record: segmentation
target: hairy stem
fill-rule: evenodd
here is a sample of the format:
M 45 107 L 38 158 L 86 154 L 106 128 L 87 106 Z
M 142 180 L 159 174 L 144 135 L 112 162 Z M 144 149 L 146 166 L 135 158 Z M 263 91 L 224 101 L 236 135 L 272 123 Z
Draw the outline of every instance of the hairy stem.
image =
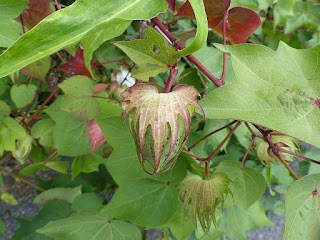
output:
M 15 179 L 15 180 L 20 181 L 30 186 L 31 187 L 32 187 L 41 192 L 45 191 L 46 190 L 42 188 L 38 186 L 37 186 L 21 177 L 12 173 L 4 168 L 5 167 L 0 166 L 0 171 L 10 176 Z
M 232 122 L 212 132 L 208 134 L 199 140 L 187 149 L 190 151 L 192 149 L 198 144 L 202 141 L 209 137 L 210 136 L 230 126 L 237 122 L 236 120 Z
M 187 55 L 189 56 L 186 56 L 188 60 L 192 62 L 195 66 L 197 66 L 199 70 L 205 74 L 217 87 L 221 87 L 224 83 L 225 82 L 221 81 L 217 78 L 206 68 L 193 56 L 191 55 Z M 176 44 L 180 50 L 184 49 L 185 47 L 179 42 L 177 40 L 168 30 L 156 16 L 155 18 L 151 19 L 152 22 L 160 28 L 160 29 L 171 42 Z

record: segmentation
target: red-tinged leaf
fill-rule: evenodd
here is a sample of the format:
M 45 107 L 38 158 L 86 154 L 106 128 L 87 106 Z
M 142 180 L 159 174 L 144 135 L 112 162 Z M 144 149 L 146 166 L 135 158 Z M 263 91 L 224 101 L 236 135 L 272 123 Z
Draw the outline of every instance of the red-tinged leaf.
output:
M 89 135 L 89 145 L 91 145 L 92 146 L 91 155 L 92 156 L 96 150 L 106 143 L 107 142 L 103 134 L 101 129 L 95 120 L 93 120 L 86 126 L 90 127 L 87 129 L 86 136 L 88 137 Z
M 52 13 L 53 13 L 53 11 L 50 6 L 50 4 L 51 0 L 29 0 L 29 3 L 25 8 L 22 14 L 22 18 L 25 25 L 26 26 L 30 29 L 34 27 L 36 25 L 43 19 Z
M 101 84 L 98 84 L 94 85 L 94 94 L 97 94 L 101 92 L 106 90 L 108 88 L 109 84 L 99 83 Z
M 230 0 L 204 0 L 208 21 L 208 26 L 223 34 L 223 16 L 228 13 L 226 28 L 226 35 L 232 44 L 236 44 L 245 43 L 250 35 L 252 35 L 257 28 L 261 25 L 261 21 L 259 15 L 254 11 L 246 8 L 238 7 L 233 8 L 228 11 L 230 4 Z M 189 2 L 187 2 L 178 10 L 177 16 L 182 16 L 195 19 L 195 17 L 191 6 Z
M 204 0 L 204 3 L 207 15 L 209 28 L 210 27 L 212 28 L 216 27 L 222 20 L 225 13 L 226 14 L 231 2 L 231 0 Z M 195 19 L 195 15 L 194 14 L 191 6 L 189 2 L 187 1 L 179 10 L 177 14 L 177 16 L 182 16 Z
M 86 76 L 90 78 L 91 78 L 91 75 L 87 68 L 86 68 L 83 55 L 83 50 L 80 48 L 79 48 L 76 53 L 75 57 L 73 57 L 71 56 L 69 61 L 66 63 L 58 67 L 57 69 L 67 73 L 71 78 L 71 76 L 80 75 Z
M 167 0 L 169 8 L 173 11 L 175 11 L 175 6 L 176 0 Z
M 261 21 L 259 16 L 255 11 L 245 8 L 240 7 L 236 7 L 229 10 L 228 15 L 226 27 L 226 35 L 229 40 L 232 44 L 239 44 L 244 43 L 247 41 L 248 37 L 252 35 L 261 24 Z M 222 33 L 222 20 L 216 28 L 214 29 L 218 31 L 218 32 Z

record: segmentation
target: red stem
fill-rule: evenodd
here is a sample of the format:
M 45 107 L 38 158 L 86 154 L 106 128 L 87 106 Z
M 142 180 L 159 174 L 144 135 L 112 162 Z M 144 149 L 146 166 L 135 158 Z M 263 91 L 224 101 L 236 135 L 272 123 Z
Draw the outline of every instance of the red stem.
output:
M 239 120 L 235 126 L 229 133 L 225 138 L 219 145 L 211 155 L 207 158 L 209 162 L 210 162 L 213 157 L 217 154 L 220 149 L 225 143 L 233 134 L 238 127 L 239 127 L 241 123 Z
M 107 64 L 118 62 L 128 61 L 132 59 L 128 58 L 127 59 L 123 59 L 117 60 L 107 62 L 92 64 L 91 67 L 94 67 Z
M 189 56 L 186 56 L 188 60 L 190 60 L 194 65 L 198 67 L 200 71 L 201 71 L 218 87 L 219 87 L 223 86 L 224 82 L 219 80 L 218 78 L 217 78 L 207 69 L 193 56 L 191 55 L 187 55 Z M 168 30 L 156 16 L 155 18 L 151 19 L 152 22 L 159 27 L 162 32 L 166 35 L 171 42 L 176 44 L 180 50 L 184 49 L 185 47 L 179 42 L 177 40 Z
M 243 158 L 242 163 L 244 166 L 245 162 L 245 161 L 253 145 L 255 140 L 255 136 L 253 134 L 252 140 Z
M 62 9 L 61 8 L 61 7 L 57 0 L 55 0 L 55 3 L 58 10 Z
M 304 159 L 304 160 L 312 162 L 320 165 L 320 162 L 309 158 L 304 156 L 290 151 L 280 148 L 279 150 L 280 152 L 284 152 L 297 157 L 300 158 Z
M 42 81 L 38 80 L 38 86 L 36 90 L 32 100 L 30 104 L 27 107 L 25 111 L 25 113 L 21 121 L 20 120 L 20 125 L 23 121 L 24 122 L 25 119 L 32 106 L 35 102 L 39 93 L 40 93 L 41 87 L 41 82 Z
M 214 134 L 232 125 L 237 122 L 236 120 L 232 122 L 212 132 L 208 134 L 199 140 L 187 149 L 190 151 L 192 149 L 198 144 L 205 139 Z
M 210 176 L 210 160 L 209 160 L 205 162 L 205 169 L 206 177 L 209 178 Z
M 182 152 L 190 156 L 195 158 L 196 160 L 200 161 L 204 161 L 208 160 L 205 158 L 201 158 L 189 152 L 183 150 L 180 152 Z
M 48 163 L 48 161 L 52 159 L 58 152 L 58 150 L 55 151 L 45 160 L 44 165 Z
M 23 34 L 25 34 L 25 28 L 22 14 L 20 14 L 20 17 L 19 15 L 22 26 Z
M 226 12 L 223 18 L 223 45 L 226 45 L 226 23 L 228 16 L 228 12 Z M 222 82 L 225 78 L 226 74 L 226 53 L 223 53 L 223 72 L 221 78 Z
M 60 89 L 61 88 L 58 88 L 52 92 L 49 96 L 42 104 L 35 112 L 35 114 L 34 112 L 30 118 L 30 119 L 34 119 L 32 118 L 35 117 L 44 107 L 55 95 Z
M 170 74 L 164 89 L 163 88 L 163 93 L 169 93 L 173 84 L 174 80 L 174 79 L 176 76 L 178 72 L 178 68 L 177 70 L 176 66 L 172 66 L 174 67 L 171 67 L 170 72 Z

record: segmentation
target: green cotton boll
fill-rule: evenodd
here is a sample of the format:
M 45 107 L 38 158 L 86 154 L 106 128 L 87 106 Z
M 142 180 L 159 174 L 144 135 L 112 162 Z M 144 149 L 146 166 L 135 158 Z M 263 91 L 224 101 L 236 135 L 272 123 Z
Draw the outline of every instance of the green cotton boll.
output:
M 280 151 L 282 150 L 289 151 L 295 153 L 299 152 L 300 148 L 299 141 L 296 139 L 286 135 L 272 135 L 270 138 L 273 143 L 274 143 L 283 159 L 288 162 L 293 162 L 294 160 L 294 156 L 293 156 L 288 153 Z M 281 163 L 280 159 L 276 156 L 274 154 L 268 143 L 265 140 L 258 145 L 257 151 L 257 155 L 260 161 L 265 165 L 270 165 L 270 162 L 277 164 Z
M 13 152 L 12 153 L 13 157 L 19 161 L 23 164 L 25 160 L 29 155 L 29 152 L 30 154 L 32 147 L 33 139 L 30 135 L 26 135 L 28 136 L 23 140 L 18 140 L 16 144 L 16 150 Z

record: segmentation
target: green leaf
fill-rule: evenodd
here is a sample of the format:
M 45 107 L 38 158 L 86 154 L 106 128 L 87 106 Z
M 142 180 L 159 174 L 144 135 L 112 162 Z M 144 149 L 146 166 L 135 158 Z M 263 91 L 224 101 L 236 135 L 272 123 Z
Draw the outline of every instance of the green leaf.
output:
M 266 216 L 264 211 L 259 202 L 254 203 L 249 209 L 245 210 L 241 209 L 236 206 L 227 209 L 226 214 L 222 219 L 220 229 L 227 234 L 230 239 L 238 238 L 238 240 L 246 240 L 246 230 L 256 229 L 267 225 L 269 226 L 273 226 L 273 224 Z
M 53 132 L 54 126 L 55 124 L 53 120 L 49 119 L 44 119 L 46 120 L 41 120 L 35 123 L 35 125 L 33 125 L 31 132 L 32 137 L 37 139 L 38 138 L 39 138 L 39 142 L 42 146 L 47 147 L 49 147 L 53 145 Z
M 285 194 L 288 188 L 294 181 L 293 177 L 291 176 L 289 172 L 283 164 L 277 165 L 272 163 L 270 166 L 271 168 L 272 183 L 273 182 L 277 183 L 277 186 L 273 189 L 275 190 L 279 193 L 281 194 Z
M 45 81 L 47 74 L 51 66 L 49 57 L 45 57 L 47 58 L 40 59 L 40 60 L 33 63 L 20 70 L 20 71 L 26 75 L 31 76 L 29 77 L 35 78 L 39 80 Z
M 22 12 L 24 8 L 28 3 L 26 0 L 0 0 L 0 47 L 7 47 L 14 43 L 14 41 L 18 39 L 20 35 L 16 27 L 12 24 L 11 20 L 16 17 L 18 17 L 21 12 Z
M 84 53 L 83 54 L 85 62 L 86 67 L 87 67 L 93 77 L 93 73 L 90 65 L 93 53 L 100 45 L 106 41 L 118 36 L 122 34 L 127 28 L 130 24 L 132 22 L 127 20 L 121 19 L 116 19 L 109 22 L 104 23 L 99 26 L 100 30 L 96 29 L 97 28 L 93 29 L 92 33 L 89 32 L 87 35 L 82 38 L 81 42 L 84 49 Z M 114 57 L 113 54 L 112 57 Z
M 128 223 L 122 221 L 116 220 L 110 220 L 110 218 L 95 214 L 89 214 L 85 215 L 81 214 L 73 214 L 72 216 L 67 218 L 51 222 L 42 228 L 38 229 L 37 231 L 43 234 L 56 238 L 61 238 L 67 240 L 106 240 L 104 239 L 113 240 L 141 240 L 141 234 L 138 228 Z
M 290 187 L 287 192 L 285 199 L 285 227 L 283 236 L 282 240 L 301 239 L 315 240 L 319 239 L 320 233 L 320 212 L 319 208 L 320 200 L 320 174 L 312 174 L 304 177 L 294 182 Z
M 187 216 L 186 216 L 184 208 L 182 204 L 181 204 L 173 218 L 172 218 L 168 224 L 169 227 L 171 232 L 175 237 L 178 240 L 184 240 L 190 235 L 191 235 L 195 228 L 194 221 L 193 222 L 191 207 L 188 211 Z
M 128 221 L 131 221 L 139 225 L 152 228 L 153 227 L 161 226 L 167 223 L 172 218 L 176 211 L 179 203 L 178 198 L 178 191 L 169 181 L 166 183 L 151 179 L 134 179 L 124 183 L 120 187 L 116 192 L 111 201 L 103 210 L 102 213 L 121 219 Z
M 36 232 L 36 230 L 44 226 L 50 221 L 56 220 L 67 217 L 71 213 L 71 209 L 70 204 L 64 201 L 53 201 L 46 204 L 42 208 L 35 218 L 31 219 L 19 219 L 20 227 L 15 233 L 12 240 L 53 240 L 53 239 L 42 234 Z
M 208 33 L 208 23 L 204 5 L 203 0 L 189 0 L 190 3 L 193 9 L 197 22 L 197 31 L 196 36 L 192 43 L 186 48 L 178 52 L 179 56 L 182 57 L 186 56 L 198 50 L 204 45 L 206 44 Z
M 77 213 L 84 213 L 82 214 L 91 213 L 96 213 L 103 205 L 103 201 L 105 200 L 101 197 L 93 193 L 85 193 L 75 198 L 75 199 L 72 204 L 72 209 Z
M 317 161 L 320 161 L 320 149 L 313 149 L 309 151 L 304 155 L 307 157 Z M 320 173 L 320 167 L 319 165 L 314 163 L 310 163 L 309 169 L 308 170 L 308 174 Z
M 5 230 L 5 224 L 0 218 L 0 236 L 4 236 Z
M 64 111 L 69 112 L 76 117 L 83 120 L 90 120 L 95 118 L 99 114 L 100 110 L 99 102 L 94 98 L 91 97 L 94 95 L 94 89 L 92 81 L 88 77 L 84 76 L 76 76 L 68 79 L 63 82 L 59 86 L 63 91 L 65 95 L 62 98 L 60 108 Z
M 46 164 L 45 165 L 45 166 L 54 170 L 61 173 L 66 174 L 67 174 L 67 170 L 70 166 L 70 163 L 67 161 L 51 161 Z
M 34 85 L 21 85 L 19 86 L 13 86 L 10 91 L 12 101 L 14 102 L 18 109 L 28 105 L 32 100 L 35 94 L 37 87 Z
M 54 200 L 63 200 L 67 202 L 72 203 L 74 199 L 80 195 L 81 195 L 81 186 L 79 186 L 75 188 L 55 188 L 47 190 L 41 193 L 34 199 L 33 203 L 44 204 L 42 203 L 47 203 Z
M 99 31 L 108 27 L 107 23 L 115 19 L 134 20 L 147 20 L 163 12 L 167 9 L 167 4 L 165 0 L 119 0 L 115 1 L 111 0 L 103 0 L 97 1 L 93 5 L 91 0 L 79 0 L 70 6 L 54 13 L 45 18 L 36 26 L 32 30 L 25 34 L 17 41 L 4 53 L 0 57 L 0 77 L 5 76 L 18 70 L 30 64 L 64 48 L 78 43 L 86 34 L 90 34 Z M 110 31 L 114 30 L 114 26 L 112 23 Z M 123 27 L 121 20 L 120 28 Z M 11 59 L 15 59 L 14 63 Z
M 18 205 L 18 203 L 14 196 L 13 195 L 6 192 L 5 192 L 0 195 L 0 199 L 7 203 L 11 205 Z
M 36 164 L 32 164 L 25 167 L 21 170 L 20 169 L 20 173 L 24 176 L 31 176 L 35 174 L 36 173 L 41 170 L 45 170 L 46 168 L 46 166 L 42 163 L 34 163 Z
M 4 119 L 4 120 L 0 125 L 0 155 L 2 155 L 3 151 L 15 151 L 16 147 L 16 143 L 15 145 L 16 140 L 24 140 L 26 137 L 26 132 L 24 128 L 20 126 L 18 122 L 14 119 L 10 117 L 8 117 Z
M 135 71 L 132 77 L 137 78 L 144 81 L 148 81 L 150 77 L 155 77 L 160 73 L 164 73 L 168 69 L 170 65 L 173 65 L 178 56 L 175 50 L 171 46 L 169 47 L 165 45 L 165 40 L 159 33 L 152 29 L 153 28 L 147 27 L 147 38 L 144 40 L 136 40 L 125 42 L 116 42 L 115 45 L 124 51 L 140 68 L 136 71 Z
M 263 194 L 265 190 L 266 184 L 263 176 L 256 170 L 252 168 L 244 168 L 241 162 L 225 160 L 220 163 L 215 172 L 221 172 L 227 174 L 232 181 L 232 182 L 229 186 L 233 194 L 234 203 L 241 208 L 246 209 L 258 200 Z
M 208 118 L 215 119 L 237 119 L 255 123 L 278 131 L 314 145 L 320 147 L 320 138 L 312 137 L 320 135 L 320 107 L 316 105 L 319 98 L 320 100 L 320 90 L 319 77 L 320 67 L 317 63 L 320 59 L 320 46 L 311 49 L 303 50 L 298 50 L 291 48 L 282 42 L 276 52 L 264 46 L 245 44 L 229 46 L 216 45 L 220 50 L 231 53 L 231 57 L 234 70 L 237 79 L 237 83 L 225 86 L 213 91 L 206 97 L 201 102 Z
M 0 122 L 4 119 L 10 115 L 11 110 L 9 106 L 4 102 L 0 100 Z
M 3 178 L 1 173 L 0 175 L 0 187 L 4 186 L 3 185 Z
M 72 167 L 72 179 L 73 179 L 78 176 L 81 172 L 88 173 L 96 171 L 98 171 L 98 169 L 99 165 L 104 163 L 106 162 L 104 158 L 101 156 L 97 154 L 94 154 L 94 155 L 90 157 L 82 156 L 77 157 L 73 160 Z
M 54 127 L 53 134 L 53 140 L 55 148 L 58 149 L 60 155 L 69 156 L 73 156 L 71 157 L 77 156 L 86 155 L 90 154 L 91 149 L 88 143 L 88 139 L 86 136 L 87 122 L 79 119 L 66 112 L 59 111 L 58 107 L 60 104 L 60 99 L 59 97 L 46 111 L 49 115 L 56 123 Z

